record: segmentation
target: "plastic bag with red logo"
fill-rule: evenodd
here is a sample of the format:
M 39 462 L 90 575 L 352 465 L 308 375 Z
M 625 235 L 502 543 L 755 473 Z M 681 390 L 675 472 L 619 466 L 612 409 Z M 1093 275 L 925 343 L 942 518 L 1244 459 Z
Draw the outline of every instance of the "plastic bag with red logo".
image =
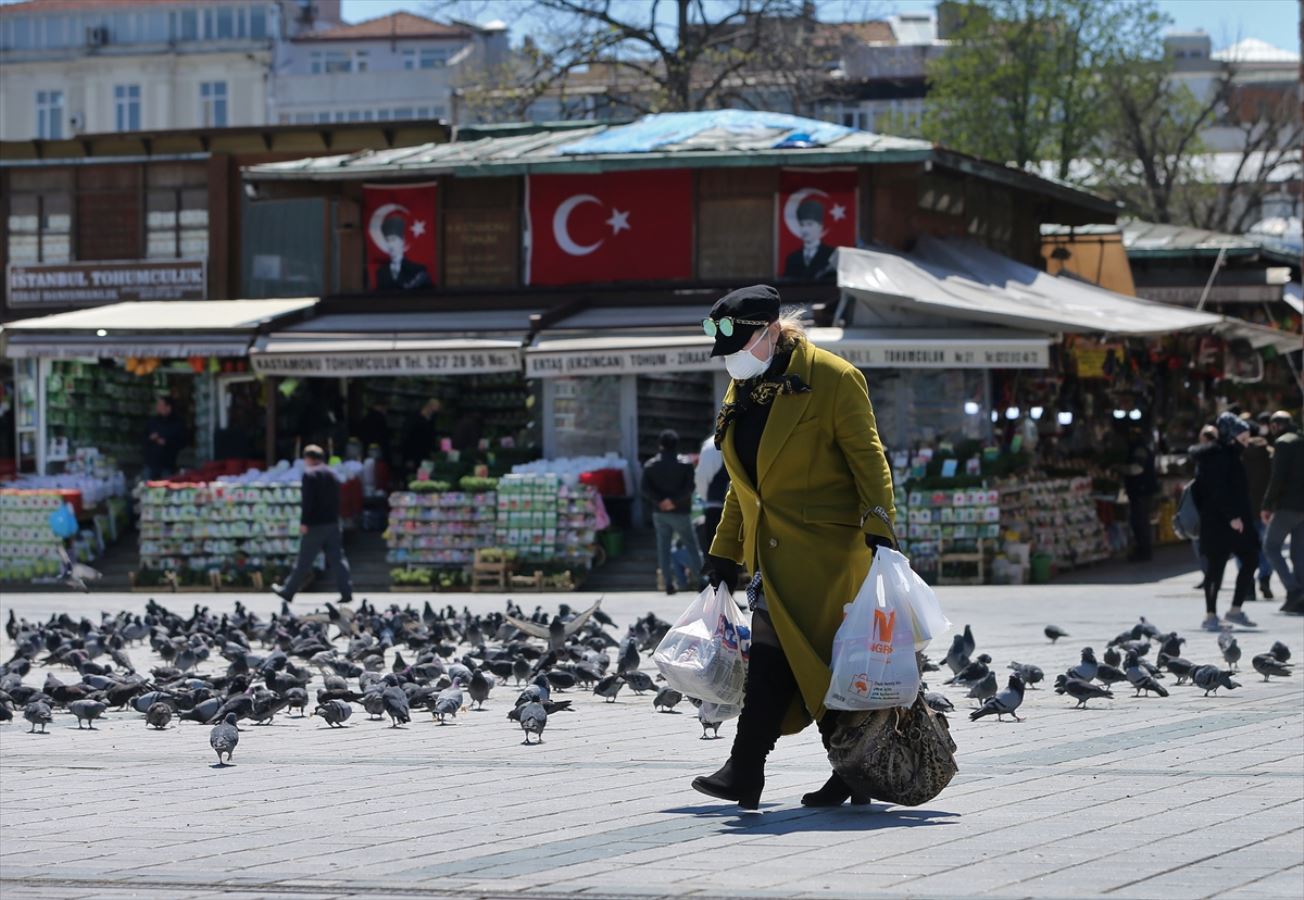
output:
M 686 695 L 710 703 L 736 707 L 742 705 L 751 637 L 749 615 L 738 607 L 727 588 L 722 586 L 703 590 L 674 624 L 659 644 L 654 654 L 654 661 L 670 686 Z
M 893 549 L 879 547 L 868 575 L 852 603 L 844 607 L 845 617 L 834 638 L 831 663 L 832 674 L 824 705 L 829 709 L 855 711 L 910 707 L 920 688 L 920 673 L 915 654 L 950 626 L 932 591 L 910 567 L 907 558 Z

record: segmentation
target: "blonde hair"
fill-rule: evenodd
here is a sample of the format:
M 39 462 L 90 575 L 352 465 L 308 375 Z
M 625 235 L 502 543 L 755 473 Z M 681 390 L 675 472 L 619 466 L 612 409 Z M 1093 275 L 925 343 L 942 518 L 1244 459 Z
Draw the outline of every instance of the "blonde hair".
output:
M 803 307 L 791 306 L 782 309 L 778 318 L 779 332 L 778 344 L 782 346 L 786 346 L 806 339 L 807 320 L 806 311 Z

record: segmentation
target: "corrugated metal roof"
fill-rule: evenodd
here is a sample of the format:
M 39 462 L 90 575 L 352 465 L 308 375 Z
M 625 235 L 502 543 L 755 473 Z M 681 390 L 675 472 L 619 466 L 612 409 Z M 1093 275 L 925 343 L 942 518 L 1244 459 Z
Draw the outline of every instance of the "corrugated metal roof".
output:
M 649 149 L 630 149 L 624 138 L 649 128 L 647 118 L 628 125 L 595 124 L 591 127 L 381 150 L 266 164 L 245 168 L 249 180 L 341 180 L 385 176 L 448 174 L 464 177 L 552 172 L 589 172 L 674 166 L 716 166 L 846 164 L 861 160 L 906 161 L 927 159 L 933 147 L 928 142 L 846 129 L 827 123 L 768 114 L 747 114 L 754 124 L 748 128 L 745 117 L 733 110 L 720 112 L 714 124 L 698 114 L 668 114 L 656 117 L 663 126 L 676 116 L 695 117 L 690 128 L 658 130 L 669 140 L 645 144 Z M 802 133 L 828 138 L 818 145 L 776 148 L 784 140 Z M 625 146 L 620 152 L 592 152 L 592 147 Z
M 1129 256 L 1138 258 L 1169 256 L 1216 255 L 1220 252 L 1235 254 L 1254 254 L 1260 250 L 1260 243 L 1245 237 L 1217 232 L 1193 227 L 1137 221 L 1122 222 L 1122 239 Z
M 241 330 L 252 331 L 281 317 L 311 308 L 318 302 L 317 298 L 287 299 L 126 302 L 5 323 L 5 332 L 42 331 L 121 331 L 144 332 L 155 331 L 180 332 Z

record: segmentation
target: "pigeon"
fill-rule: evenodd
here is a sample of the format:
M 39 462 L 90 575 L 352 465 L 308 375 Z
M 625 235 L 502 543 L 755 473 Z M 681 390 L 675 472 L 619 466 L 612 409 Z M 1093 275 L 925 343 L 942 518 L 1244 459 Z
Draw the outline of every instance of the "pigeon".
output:
M 1046 637 L 1054 644 L 1060 637 L 1068 637 L 1069 633 L 1055 625 L 1051 624 L 1046 626 L 1043 631 Z
M 84 593 L 90 593 L 86 581 L 97 581 L 103 576 L 98 570 L 72 560 L 63 544 L 59 543 L 57 548 L 61 563 L 61 568 L 58 576 L 65 586 Z
M 1278 661 L 1283 663 L 1288 662 L 1291 657 L 1291 651 L 1282 641 L 1275 641 L 1269 651 Z
M 385 703 L 383 695 L 380 691 L 373 690 L 363 695 L 360 701 L 368 714 L 369 718 L 374 720 L 382 718 L 385 712 Z
M 1204 665 L 1196 668 L 1190 677 L 1194 684 L 1205 691 L 1206 698 L 1211 693 L 1215 694 L 1219 688 L 1225 688 L 1229 690 L 1233 690 L 1242 686 L 1231 678 L 1232 674 L 1229 670 L 1219 670 L 1215 665 Z
M 1147 697 L 1152 691 L 1162 697 L 1169 696 L 1168 691 L 1154 679 L 1151 673 L 1139 665 L 1137 657 L 1134 653 L 1129 652 L 1125 660 L 1125 674 L 1128 681 L 1135 689 L 1135 696 L 1139 696 L 1144 692 Z
M 397 678 L 393 674 L 385 675 L 384 682 L 386 686 L 382 692 L 384 711 L 391 719 L 391 727 L 395 728 L 402 724 L 410 723 L 410 710 L 407 696 L 399 686 Z
M 462 707 L 464 703 L 464 697 L 461 689 L 456 685 L 439 692 L 431 706 L 432 715 L 437 718 L 440 725 L 446 724 L 446 716 L 456 718 L 456 714 Z
M 708 740 L 719 739 L 719 729 L 725 717 L 721 712 L 721 708 L 718 704 L 710 703 L 701 703 L 698 709 L 698 718 L 703 730 L 700 740 Z M 708 737 L 707 733 L 708 729 L 712 732 L 712 736 Z
M 993 714 L 997 715 L 999 721 L 1003 721 L 1003 715 L 1010 714 L 1016 722 L 1024 721 L 1016 713 L 1024 698 L 1025 685 L 1019 675 L 1011 674 L 1008 679 L 1007 688 L 985 700 L 981 707 L 971 712 L 970 719 L 975 721 L 980 718 Z
M 1160 651 L 1166 655 L 1172 657 L 1176 657 L 1181 655 L 1181 645 L 1187 641 L 1175 632 L 1165 635 L 1160 635 L 1157 639 L 1160 643 Z
M 493 684 L 483 671 L 475 670 L 467 686 L 467 691 L 476 708 L 483 709 L 483 703 L 489 696 Z
M 28 733 L 36 733 L 36 725 L 40 725 L 41 733 L 45 733 L 45 726 L 52 721 L 52 712 L 50 706 L 42 700 L 34 700 L 26 704 L 24 711 L 24 719 L 33 725 Z
M 667 686 L 661 688 L 657 693 L 653 701 L 653 709 L 662 712 L 672 712 L 675 705 L 682 701 L 683 697 L 682 693 Z
M 627 673 L 624 677 L 626 682 L 636 694 L 641 694 L 655 689 L 655 684 L 650 676 L 642 672 L 635 671 Z
M 1229 665 L 1232 671 L 1236 671 L 1238 662 L 1242 655 L 1242 651 L 1237 642 L 1236 638 L 1229 632 L 1219 633 L 1218 640 L 1218 645 L 1224 659 Z
M 101 716 L 107 708 L 106 704 L 100 701 L 88 699 L 81 699 L 70 704 L 69 709 L 77 719 L 78 729 L 82 729 L 82 721 L 85 720 L 90 730 L 96 730 L 93 724 L 93 720 Z
M 973 684 L 967 695 L 970 699 L 974 699 L 981 702 L 993 697 L 997 694 L 998 684 L 996 673 L 989 671 L 983 679 Z
M 1092 647 L 1084 647 L 1081 652 L 1081 662 L 1076 666 L 1068 670 L 1066 674 L 1072 679 L 1088 682 L 1092 681 L 1096 676 L 1098 664 Z
M 1102 656 L 1103 662 L 1108 665 L 1116 668 L 1122 664 L 1123 656 L 1114 646 L 1108 646 L 1105 650 Z
M 926 692 L 924 695 L 924 702 L 934 711 L 940 713 L 946 713 L 954 711 L 954 706 L 950 699 L 940 693 L 934 692 Z
M 986 654 L 982 654 L 944 684 L 963 686 L 970 686 L 985 679 L 989 672 L 990 656 Z
M 1078 700 L 1077 708 L 1085 708 L 1088 700 L 1101 698 L 1106 699 L 1113 699 L 1113 693 L 1106 688 L 1096 686 L 1088 682 L 1078 680 L 1066 675 L 1057 676 L 1055 691 L 1059 694 L 1067 694 Z
M 1143 615 L 1139 619 L 1139 628 L 1142 635 L 1152 639 L 1157 639 L 1161 637 L 1161 634 L 1156 626 L 1147 621 L 1148 620 Z
M 1024 683 L 1026 689 L 1034 689 L 1034 685 L 1044 680 L 1044 673 L 1042 669 L 1034 665 L 1020 663 L 1012 661 L 1007 668 L 1020 676 Z
M 976 644 L 975 640 L 972 633 L 970 625 L 966 624 L 961 636 L 963 640 L 963 650 L 966 657 L 972 657 Z
M 226 713 L 225 720 L 213 727 L 210 733 L 210 745 L 218 755 L 218 767 L 224 766 L 221 755 L 226 754 L 227 765 L 229 764 L 232 753 L 239 741 L 239 731 L 236 725 L 237 717 L 235 712 Z
M 558 691 L 563 691 L 574 687 L 577 682 L 577 677 L 573 673 L 560 669 L 551 669 L 544 674 L 547 679 L 550 687 Z
M 331 728 L 344 727 L 343 723 L 352 715 L 352 706 L 344 700 L 332 699 L 322 703 L 315 708 L 311 716 L 320 716 Z
M 286 709 L 298 710 L 300 718 L 305 716 L 304 711 L 307 705 L 309 699 L 307 691 L 301 687 L 291 687 L 285 692 L 284 696 L 286 703 Z
M 1177 678 L 1176 685 L 1184 685 L 1196 667 L 1192 662 L 1180 657 L 1168 657 L 1161 654 L 1160 659 L 1163 666 Z
M 13 717 L 13 713 L 7 704 L 0 702 L 0 723 L 12 721 Z
M 151 705 L 146 712 L 146 719 L 147 727 L 152 727 L 158 730 L 166 729 L 172 719 L 173 713 L 172 707 L 168 703 L 158 702 Z
M 1143 635 L 1142 627 L 1138 624 L 1131 629 L 1121 633 L 1108 642 L 1108 646 L 1121 646 L 1140 639 Z
M 543 705 L 538 702 L 528 702 L 517 708 L 520 724 L 525 736 L 525 744 L 530 744 L 530 734 L 538 736 L 538 743 L 542 743 L 542 734 L 547 724 L 548 714 Z
M 962 634 L 956 634 L 953 638 L 952 644 L 946 655 L 945 662 L 955 676 L 969 664 L 969 656 L 964 650 L 964 638 Z
M 1110 664 L 1100 664 L 1097 668 L 1095 680 L 1096 680 L 1107 686 L 1127 681 L 1127 676 L 1125 672 Z
M 1270 676 L 1283 677 L 1288 677 L 1292 675 L 1291 666 L 1278 660 L 1271 652 L 1257 655 L 1252 658 L 1252 666 L 1256 672 L 1263 675 L 1265 683 L 1270 680 Z
M 532 668 L 528 660 L 523 657 L 518 656 L 512 663 L 512 674 L 515 679 L 515 684 L 519 686 L 531 675 Z
M 604 697 L 608 703 L 613 703 L 617 695 L 625 683 L 624 676 L 617 674 L 604 676 L 594 688 L 593 693 L 598 696 Z

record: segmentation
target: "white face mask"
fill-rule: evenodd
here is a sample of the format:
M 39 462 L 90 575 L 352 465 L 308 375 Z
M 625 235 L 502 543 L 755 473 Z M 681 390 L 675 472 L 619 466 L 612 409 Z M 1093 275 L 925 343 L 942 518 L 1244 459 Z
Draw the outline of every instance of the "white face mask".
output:
M 773 358 L 773 347 L 770 347 L 770 351 L 765 359 L 758 359 L 749 347 L 724 357 L 727 371 L 734 380 L 744 381 L 759 376 L 765 372 Z

